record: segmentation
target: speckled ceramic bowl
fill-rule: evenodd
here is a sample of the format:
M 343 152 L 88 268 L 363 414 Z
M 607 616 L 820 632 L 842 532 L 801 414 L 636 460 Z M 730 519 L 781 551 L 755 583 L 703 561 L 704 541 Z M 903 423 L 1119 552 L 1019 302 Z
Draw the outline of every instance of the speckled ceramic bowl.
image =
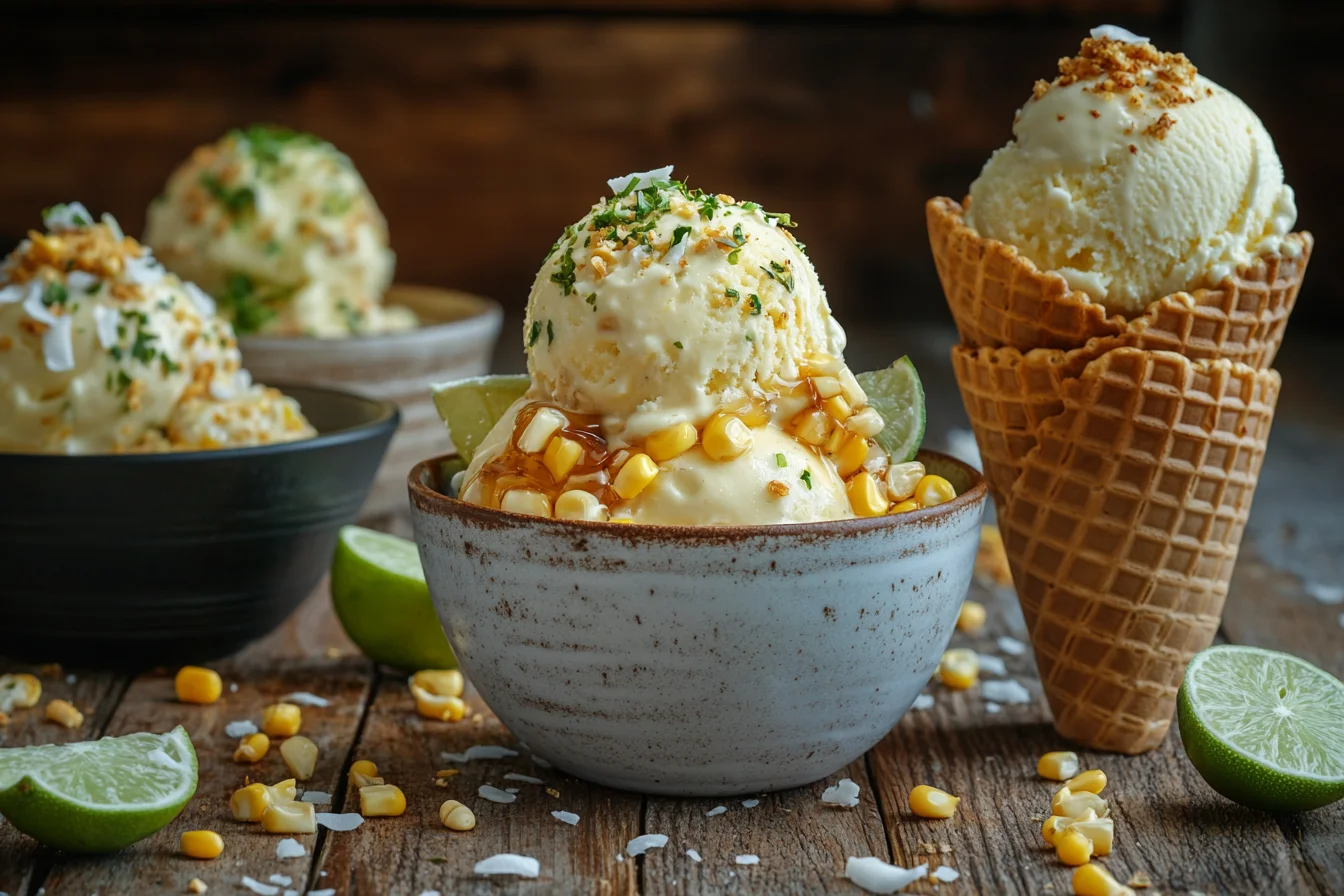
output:
M 557 521 L 490 510 L 445 496 L 447 457 L 421 463 L 410 474 L 412 518 L 431 594 L 462 666 L 496 714 L 535 752 L 566 772 L 610 786 L 654 794 L 723 796 L 783 789 L 817 781 L 862 755 L 891 729 L 933 674 L 970 583 L 987 489 L 976 471 L 946 456 L 926 452 L 920 460 L 956 485 L 960 497 L 940 507 L 874 519 L 761 527 L 665 527 Z
M 409 332 L 341 339 L 246 336 L 239 339 L 245 365 L 257 381 L 333 387 L 397 404 L 402 419 L 360 515 L 363 520 L 406 511 L 405 476 L 418 460 L 451 447 L 446 430 L 433 405 L 428 384 L 484 374 L 488 369 L 503 320 L 502 308 L 490 300 L 456 291 L 398 284 L 392 287 L 385 301 L 413 309 L 425 325 Z

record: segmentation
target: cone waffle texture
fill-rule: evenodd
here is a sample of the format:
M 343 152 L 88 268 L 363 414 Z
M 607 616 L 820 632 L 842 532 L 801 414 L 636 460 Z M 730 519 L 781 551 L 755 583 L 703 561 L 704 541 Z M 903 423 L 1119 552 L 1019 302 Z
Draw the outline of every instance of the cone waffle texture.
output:
M 1192 361 L 1177 354 L 1122 348 L 1105 353 L 1063 387 L 1062 412 L 1044 421 L 1011 489 L 1000 524 L 1043 681 L 1059 733 L 1099 749 L 1131 753 L 1155 748 L 1165 738 L 1185 667 L 1194 654 L 1210 645 L 1216 630 L 1266 447 L 1279 387 L 1278 374 L 1227 361 Z

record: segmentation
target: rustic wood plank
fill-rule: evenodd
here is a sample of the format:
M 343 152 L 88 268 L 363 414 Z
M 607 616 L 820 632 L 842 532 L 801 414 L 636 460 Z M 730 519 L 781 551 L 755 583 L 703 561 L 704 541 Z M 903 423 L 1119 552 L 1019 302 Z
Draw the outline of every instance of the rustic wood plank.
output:
M 645 832 L 669 835 L 668 847 L 648 852 L 643 861 L 643 892 L 650 894 L 715 894 L 725 892 L 785 894 L 854 893 L 854 886 L 842 878 L 846 857 L 875 855 L 887 860 L 891 856 L 865 762 L 861 759 L 822 782 L 806 787 L 756 796 L 760 804 L 750 809 L 741 805 L 748 797 L 679 800 L 649 797 L 645 811 Z M 824 804 L 819 800 L 825 787 L 847 776 L 861 786 L 860 805 L 851 809 Z M 756 865 L 735 865 L 737 855 L 756 854 L 761 861 Z M 721 804 L 728 811 L 710 818 L 705 814 Z M 686 849 L 695 849 L 703 859 L 699 863 L 686 856 Z
M 637 863 L 616 858 L 627 842 L 639 833 L 641 797 L 590 785 L 537 765 L 473 692 L 468 692 L 469 714 L 462 723 L 435 722 L 418 717 L 403 678 L 382 679 L 353 757 L 374 760 L 386 782 L 398 785 L 406 795 L 409 810 L 401 817 L 372 819 L 351 833 L 329 833 L 324 840 L 321 886 L 336 887 L 339 893 L 414 896 L 429 888 L 455 894 L 483 894 L 548 892 L 614 894 L 636 892 Z M 486 879 L 473 874 L 475 862 L 505 851 L 538 858 L 542 871 L 538 882 L 518 882 L 513 878 Z M 479 821 L 474 832 L 448 832 L 438 818 L 439 805 L 450 797 L 470 806 Z M 474 744 L 506 744 L 521 751 L 519 757 L 457 764 L 441 758 L 444 751 L 461 753 Z M 489 802 L 476 794 L 482 784 L 518 788 L 517 801 L 508 805 Z M 552 819 L 552 810 L 567 810 L 581 816 L 577 827 Z M 436 769 L 461 769 L 443 788 L 434 785 Z M 543 778 L 545 786 L 504 779 L 508 771 Z M 358 811 L 358 793 L 345 792 L 344 811 Z M 560 791 L 559 799 L 546 792 L 546 786 Z

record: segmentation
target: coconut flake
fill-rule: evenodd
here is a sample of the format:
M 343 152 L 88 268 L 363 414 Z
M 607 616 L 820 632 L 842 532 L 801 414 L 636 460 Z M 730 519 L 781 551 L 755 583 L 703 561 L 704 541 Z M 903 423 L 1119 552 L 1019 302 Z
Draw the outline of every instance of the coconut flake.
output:
M 1004 662 L 1000 657 L 984 654 L 978 654 L 979 669 L 983 672 L 992 675 L 1002 676 L 1006 674 L 1007 670 Z
M 571 812 L 560 810 L 549 813 L 557 820 L 570 825 L 577 825 L 581 816 Z
M 216 312 L 216 304 L 211 296 L 191 282 L 183 282 L 185 292 L 201 316 L 207 318 L 212 318 Z
M 317 804 L 327 804 L 331 802 L 331 797 L 330 793 L 316 790 L 307 790 L 303 794 L 299 801 Z
M 506 853 L 494 855 L 475 864 L 474 869 L 475 874 L 484 875 L 508 874 L 532 878 L 538 877 L 540 868 L 538 859 L 515 854 Z
M 548 761 L 534 754 L 531 758 L 534 764 L 541 768 L 548 769 L 553 768 L 553 765 Z
M 241 885 L 259 896 L 278 896 L 280 889 L 279 887 L 259 882 L 245 875 L 241 879 Z
M 723 805 L 718 805 L 704 814 L 708 817 L 712 817 L 723 814 L 727 812 L 727 807 Z
M 1344 603 L 1344 586 L 1330 585 L 1314 582 L 1305 583 L 1304 589 L 1309 595 L 1322 604 L 1331 605 Z
M 516 800 L 516 796 L 512 793 L 502 790 L 491 785 L 483 785 L 478 788 L 478 794 L 483 798 L 493 802 L 505 804 L 511 803 Z
M 835 785 L 827 788 L 822 794 L 821 801 L 828 804 L 849 807 L 857 806 L 859 802 L 860 786 L 848 778 L 844 778 Z
M 48 231 L 56 231 L 67 230 L 88 226 L 93 222 L 93 217 L 82 203 L 75 202 L 54 205 L 47 210 L 43 220 L 44 225 Z
M 285 702 L 303 706 L 316 707 L 321 708 L 330 706 L 330 700 L 313 694 L 308 692 L 295 692 L 286 695 L 281 698 L 281 702 Z
M 635 837 L 627 844 L 625 852 L 631 857 L 644 855 L 648 849 L 665 847 L 669 838 L 664 834 L 646 834 Z
M 230 682 L 229 689 L 230 693 L 237 693 L 239 689 L 239 685 L 235 682 Z
M 520 789 L 515 787 L 510 787 L 508 788 L 504 788 L 505 792 L 511 794 L 517 794 Z
M 124 239 L 124 232 L 116 218 L 109 213 L 105 212 L 99 217 L 102 223 L 107 226 L 115 240 L 119 242 Z
M 124 263 L 124 274 L 127 281 L 135 285 L 146 286 L 155 284 L 163 280 L 166 275 L 165 269 L 146 249 L 143 255 L 136 257 L 126 256 Z
M 544 784 L 543 779 L 515 772 L 511 772 L 502 776 L 508 780 L 512 780 L 534 784 Z
M 996 714 L 1000 713 L 1002 708 L 1000 704 L 991 701 L 986 703 L 985 710 L 988 714 Z
M 41 289 L 41 284 L 35 280 L 22 284 L 11 284 L 0 288 L 0 305 L 13 304 L 24 302 L 31 293 L 36 290 L 40 301 Z
M 28 316 L 41 323 L 51 326 L 59 319 L 49 311 L 42 299 L 46 288 L 40 280 L 29 281 L 27 293 L 23 301 L 23 310 Z
M 43 333 L 42 342 L 45 363 L 48 370 L 52 372 L 64 372 L 72 370 L 75 366 L 75 361 L 72 334 L 73 320 L 68 317 L 60 317 Z
M 738 865 L 754 865 L 759 864 L 759 856 L 752 854 L 737 855 L 734 862 Z
M 665 254 L 663 260 L 664 265 L 671 267 L 675 267 L 680 263 L 684 256 L 687 244 L 689 240 L 689 235 L 683 235 L 680 241 L 670 247 Z
M 1031 692 L 1014 679 L 1007 679 L 1000 681 L 987 681 L 981 683 L 981 693 L 986 700 L 1009 705 L 1017 705 L 1028 704 L 1032 702 Z
M 760 799 L 749 799 L 742 801 L 742 806 L 746 808 L 753 808 L 757 807 L 760 803 Z
M 225 734 L 231 738 L 239 738 L 257 733 L 259 728 L 250 720 L 235 720 L 227 724 L 225 728 Z
M 693 861 L 699 863 L 703 861 L 701 856 L 696 849 L 686 849 L 685 854 Z
M 281 860 L 301 857 L 306 855 L 306 848 L 294 838 L 285 838 L 277 843 L 276 852 L 276 857 Z M 287 885 L 291 882 L 287 880 L 282 883 Z M 273 879 L 272 877 L 272 882 L 280 882 Z
M 883 861 L 875 857 L 848 857 L 846 865 L 845 876 L 858 886 L 868 892 L 878 894 L 890 894 L 900 891 L 910 884 L 927 876 L 928 872 L 927 862 L 909 870 Z
M 623 193 L 639 191 L 647 188 L 655 182 L 669 180 L 673 171 L 673 166 L 669 166 L 642 172 L 636 172 L 620 177 L 610 179 L 606 182 L 614 194 L 619 195 Z
M 437 890 L 425 890 L 420 893 L 419 896 L 442 896 L 441 892 Z
M 357 813 L 324 813 L 318 812 L 316 816 L 316 823 L 331 830 L 341 832 L 354 830 L 364 822 L 363 816 Z
M 519 755 L 517 751 L 500 745 L 473 745 L 464 752 L 460 753 L 443 752 L 440 757 L 446 761 L 461 763 L 465 763 L 475 760 L 490 760 L 514 757 Z
M 1024 654 L 1026 650 L 1026 644 L 1014 638 L 1007 636 L 1002 636 L 997 639 L 997 645 L 1002 652 L 1014 656 L 1019 656 Z
M 81 293 L 86 293 L 96 285 L 100 283 L 99 279 L 95 276 L 85 271 L 77 270 L 73 270 L 66 274 L 65 285 L 68 290 Z
M 292 877 L 279 874 L 272 874 L 268 879 L 270 883 L 287 887 L 293 883 Z
M 941 882 L 952 882 L 956 880 L 960 877 L 960 872 L 948 866 L 942 865 L 928 875 L 932 878 Z
M 102 305 L 94 305 L 93 311 L 96 333 L 100 346 L 104 349 L 110 349 L 116 345 L 119 339 L 118 330 L 122 316 L 118 309 Z
M 936 704 L 933 696 L 928 694 L 920 694 L 915 699 L 912 705 L 912 709 L 922 711 L 930 709 Z
M 636 246 L 632 253 L 632 257 L 636 263 L 642 263 L 644 259 L 648 258 L 652 256 L 652 252 L 644 243 Z
M 1148 43 L 1148 37 L 1139 36 L 1119 26 L 1104 24 L 1090 30 L 1090 36 L 1095 39 L 1106 39 L 1134 44 Z
M 328 889 L 315 890 L 311 890 L 308 892 L 308 896 L 335 896 L 336 890 L 333 888 L 326 888 Z M 325 872 L 323 872 L 323 876 L 325 876 Z

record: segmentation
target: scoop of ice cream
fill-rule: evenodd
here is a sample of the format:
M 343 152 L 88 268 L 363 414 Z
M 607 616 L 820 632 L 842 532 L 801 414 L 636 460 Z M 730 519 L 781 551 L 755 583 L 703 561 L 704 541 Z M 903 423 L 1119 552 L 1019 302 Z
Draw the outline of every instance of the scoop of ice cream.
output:
M 756 204 L 703 193 L 670 180 L 670 168 L 612 181 L 613 193 L 565 231 L 548 256 L 533 284 L 523 334 L 535 392 L 576 411 L 601 415 L 611 442 L 616 448 L 677 422 L 701 423 L 715 411 L 737 399 L 777 390 L 777 383 L 798 381 L 807 357 L 841 357 L 846 336 L 834 319 L 812 264 L 788 231 L 789 216 L 771 214 Z
M 260 445 L 308 437 L 314 434 L 312 427 L 303 416 L 296 401 L 273 388 L 251 387 L 223 400 L 203 395 L 186 399 L 176 406 L 165 433 L 173 450 L 204 450 L 243 445 Z
M 310 135 L 272 127 L 256 126 L 232 132 L 215 144 L 201 147 L 171 175 L 164 193 L 149 208 L 145 242 L 170 270 L 202 287 L 220 302 L 221 309 L 240 333 L 260 332 L 280 335 L 332 337 L 406 329 L 417 325 L 410 310 L 380 304 L 395 269 L 385 220 L 351 160 L 328 143 Z
M 215 302 L 198 288 L 170 274 L 107 216 L 97 224 L 82 206 L 73 204 L 50 209 L 45 217 L 48 233 L 32 232 L 0 266 L 0 450 L 67 453 L 99 453 L 184 447 L 172 444 L 164 428 L 184 401 L 238 399 L 254 390 L 245 374 L 232 328 L 215 314 Z M 270 433 L 270 441 L 313 434 L 305 422 L 301 429 Z M 257 441 L 240 435 L 227 444 L 248 444 Z
M 1071 285 L 1115 312 L 1134 314 L 1166 294 L 1216 283 L 1259 254 L 1279 250 L 1297 218 L 1294 199 L 1272 141 L 1259 119 L 1239 98 L 1199 75 L 1184 55 L 1160 52 L 1144 39 L 1105 25 L 1083 42 L 1079 56 L 1060 60 L 1060 75 L 1052 82 L 1040 81 L 1014 122 L 1014 140 L 993 154 L 971 187 L 966 222 L 983 236 L 1011 244 L 1041 269 L 1059 272 Z

